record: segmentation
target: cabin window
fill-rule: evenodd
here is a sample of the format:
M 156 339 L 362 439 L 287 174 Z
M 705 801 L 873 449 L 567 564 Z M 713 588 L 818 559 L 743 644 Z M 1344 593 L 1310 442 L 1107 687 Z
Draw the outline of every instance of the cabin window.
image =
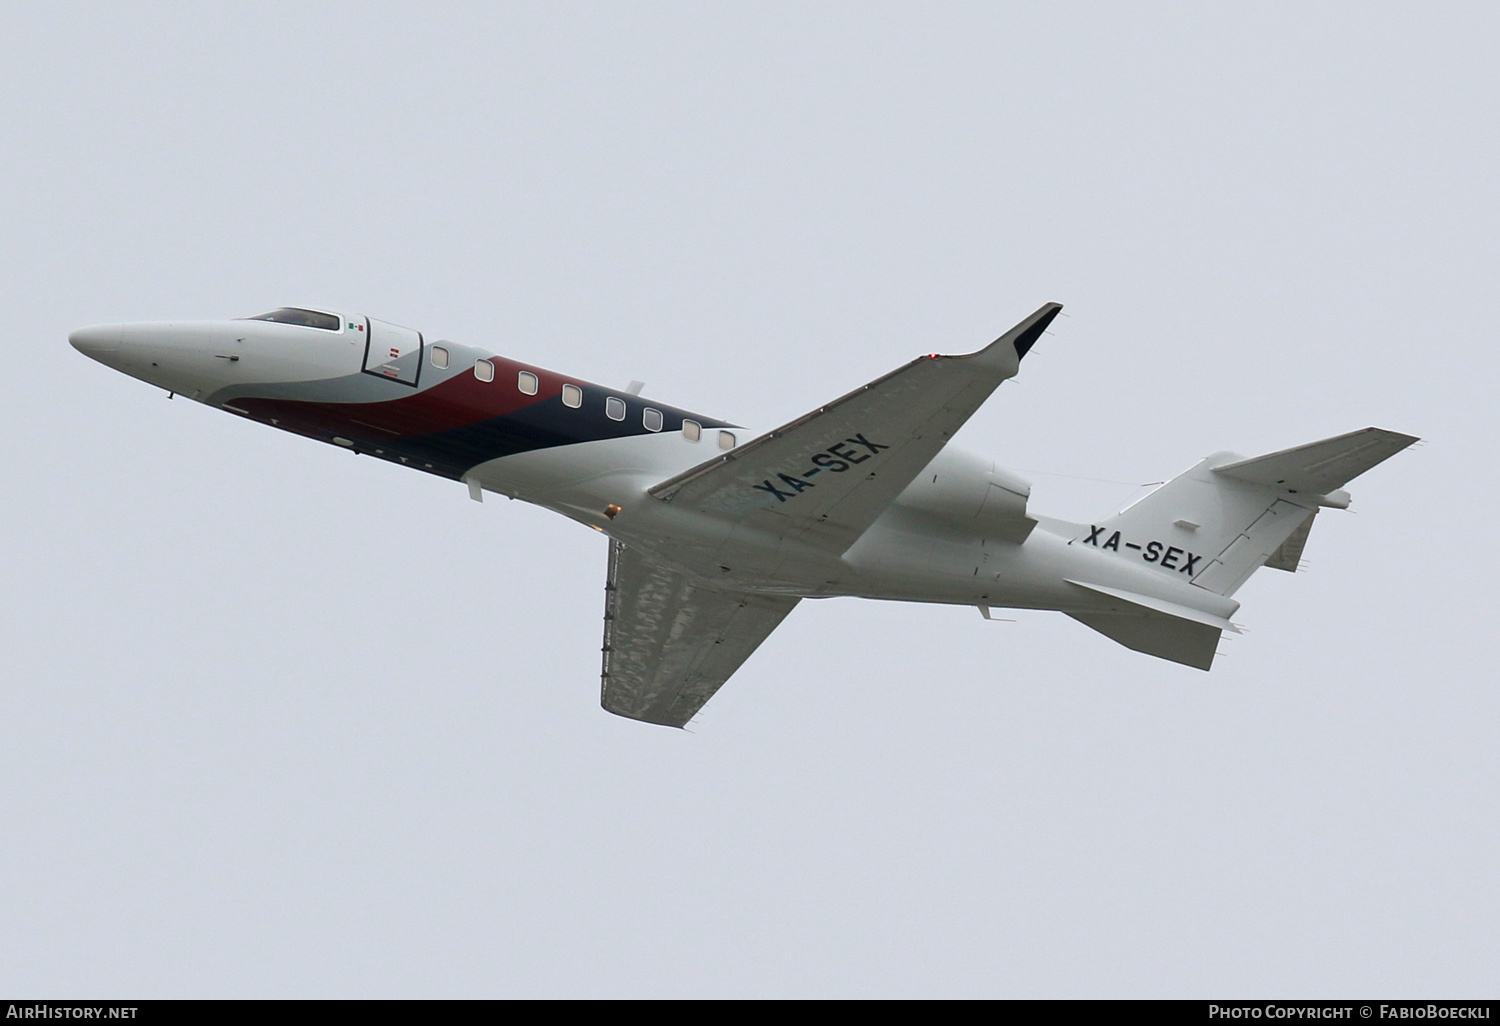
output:
M 663 415 L 661 411 L 651 408 L 647 408 L 643 410 L 642 419 L 643 425 L 648 431 L 655 432 L 662 430 L 663 424 Z
M 611 396 L 606 398 L 605 407 L 606 416 L 610 419 L 616 421 L 624 421 L 627 412 L 625 402 L 617 397 Z
M 449 365 L 449 354 L 447 349 L 439 346 L 434 346 L 431 350 L 431 362 L 434 367 L 440 369 L 446 369 Z
M 573 384 L 564 384 L 562 388 L 562 400 L 564 405 L 573 408 L 577 408 L 581 406 L 583 397 L 581 387 Z
M 685 419 L 682 426 L 682 433 L 687 440 L 693 442 L 698 442 L 701 437 L 701 424 L 693 420 Z
M 521 393 L 528 395 L 536 395 L 538 391 L 539 383 L 537 375 L 531 372 L 525 371 L 521 371 L 518 375 L 518 388 Z
M 720 449 L 727 451 L 733 449 L 736 444 L 736 436 L 731 432 L 721 430 L 718 435 L 718 444 Z
M 493 381 L 495 376 L 495 369 L 493 364 L 488 360 L 478 360 L 474 367 L 474 374 L 480 381 L 487 382 Z

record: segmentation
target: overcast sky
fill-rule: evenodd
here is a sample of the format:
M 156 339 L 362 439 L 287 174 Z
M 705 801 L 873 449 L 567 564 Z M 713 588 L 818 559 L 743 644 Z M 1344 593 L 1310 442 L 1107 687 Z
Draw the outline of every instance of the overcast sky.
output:
M 0 16 L 0 314 L 5 346 L 0 610 L 0 992 L 44 996 L 1468 996 L 1494 993 L 1500 954 L 1500 703 L 1495 662 L 1497 515 L 1497 10 L 1493 4 L 811 4 L 6 5 Z M 1244 625 L 1210 675 L 1130 652 L 1056 613 L 986 624 L 974 610 L 839 600 L 802 604 L 684 733 L 625 721 L 597 708 L 605 539 L 560 517 L 236 419 L 116 374 L 67 347 L 67 331 L 97 321 L 239 317 L 288 303 L 352 309 L 519 358 L 743 423 L 781 423 L 928 351 L 969 352 L 1050 299 L 1068 312 L 957 441 L 1034 480 L 1033 510 L 1087 519 L 1220 448 L 1254 455 L 1374 424 L 1428 439 L 1353 484 L 1354 512 L 1319 516 L 1301 574 L 1259 573 L 1239 594 Z

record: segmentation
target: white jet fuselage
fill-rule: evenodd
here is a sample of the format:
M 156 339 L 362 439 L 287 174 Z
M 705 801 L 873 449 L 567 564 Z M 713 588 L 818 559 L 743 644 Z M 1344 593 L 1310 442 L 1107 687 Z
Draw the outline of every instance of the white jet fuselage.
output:
M 708 584 L 806 597 L 846 596 L 965 605 L 1063 610 L 1099 606 L 1099 597 L 1067 586 L 1070 576 L 1103 581 L 1124 589 L 1202 602 L 1189 584 L 1072 544 L 1084 529 L 1073 523 L 1027 516 L 1028 484 L 986 460 L 946 446 L 848 551 L 832 553 L 649 498 L 648 489 L 717 455 L 722 431 L 731 450 L 762 433 L 452 342 L 431 342 L 400 329 L 416 348 L 396 358 L 421 365 L 405 378 L 388 374 L 390 346 L 366 358 L 392 327 L 357 314 L 338 317 L 339 330 L 257 320 L 110 325 L 81 329 L 70 336 L 78 349 L 107 366 L 227 412 L 429 473 L 475 483 L 484 490 L 546 507 L 646 551 Z M 551 404 L 552 433 L 545 439 L 504 437 L 451 446 L 436 463 L 426 442 L 438 431 L 515 418 L 527 401 L 534 408 Z M 624 403 L 626 418 L 603 426 L 632 426 L 651 408 L 680 423 L 673 429 L 595 437 L 605 402 Z M 854 442 L 838 442 L 824 474 L 858 473 L 883 455 Z M 522 372 L 537 376 L 537 395 L 525 396 L 517 386 Z M 561 405 L 564 384 L 580 389 L 580 406 Z M 772 476 L 776 488 L 794 503 L 802 494 Z M 474 374 L 481 360 L 494 368 L 486 382 Z M 696 440 L 682 430 L 682 419 L 699 424 Z M 444 411 L 467 401 L 461 417 L 442 418 Z M 433 367 L 433 349 L 446 353 L 446 368 Z M 456 381 L 468 396 L 446 395 Z
M 782 427 L 762 432 L 548 370 L 359 315 L 286 308 L 256 318 L 217 322 L 102 325 L 75 331 L 71 344 L 98 362 L 212 407 L 365 455 L 463 483 L 477 500 L 487 491 L 544 506 L 613 538 L 606 588 L 604 706 L 619 714 L 680 727 L 802 598 L 848 596 L 903 601 L 1062 611 L 1127 647 L 1206 670 L 1238 604 L 1231 595 L 1258 566 L 1294 569 L 1317 508 L 1349 504 L 1341 485 L 1416 439 L 1373 428 L 1249 460 L 1218 452 L 1123 512 L 1086 526 L 1031 514 L 1026 482 L 947 441 L 999 384 L 1010 377 L 1061 307 L 1049 303 L 987 348 L 965 356 L 925 356 Z

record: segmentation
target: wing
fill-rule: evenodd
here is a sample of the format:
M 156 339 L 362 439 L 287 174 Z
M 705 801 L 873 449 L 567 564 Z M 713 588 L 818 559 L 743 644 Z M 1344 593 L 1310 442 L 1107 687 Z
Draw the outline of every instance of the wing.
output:
M 605 710 L 628 718 L 677 727 L 683 727 L 795 607 L 799 598 L 707 590 L 693 585 L 687 578 L 618 543 L 612 541 L 607 581 L 601 703 Z
M 1062 306 L 1050 302 L 983 350 L 966 356 L 925 356 L 825 406 L 650 489 L 652 496 L 798 540 L 835 554 L 843 553 L 880 515 L 1003 381 L 1017 373 L 1019 362 L 1060 311 Z

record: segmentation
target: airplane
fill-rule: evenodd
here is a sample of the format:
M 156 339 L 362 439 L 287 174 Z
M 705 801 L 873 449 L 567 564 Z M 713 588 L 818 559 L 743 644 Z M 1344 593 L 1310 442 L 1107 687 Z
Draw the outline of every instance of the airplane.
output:
M 1001 384 L 1011 378 L 1062 309 L 1048 302 L 986 347 L 965 355 L 926 354 L 784 425 L 763 432 L 643 397 L 639 381 L 619 390 L 351 312 L 291 307 L 233 321 L 102 324 L 70 333 L 72 346 L 107 367 L 237 416 L 463 484 L 475 501 L 488 492 L 541 505 L 609 536 L 600 703 L 610 713 L 654 724 L 683 728 L 802 600 L 843 596 L 976 607 L 987 620 L 998 607 L 1059 611 L 1129 649 L 1203 670 L 1211 669 L 1223 631 L 1237 633 L 1235 593 L 1259 567 L 1295 572 L 1318 510 L 1350 506 L 1345 484 L 1419 439 L 1373 427 L 1252 458 L 1217 451 L 1123 510 L 1086 525 L 1030 512 L 1030 484 L 990 460 L 955 448 L 948 441 Z

